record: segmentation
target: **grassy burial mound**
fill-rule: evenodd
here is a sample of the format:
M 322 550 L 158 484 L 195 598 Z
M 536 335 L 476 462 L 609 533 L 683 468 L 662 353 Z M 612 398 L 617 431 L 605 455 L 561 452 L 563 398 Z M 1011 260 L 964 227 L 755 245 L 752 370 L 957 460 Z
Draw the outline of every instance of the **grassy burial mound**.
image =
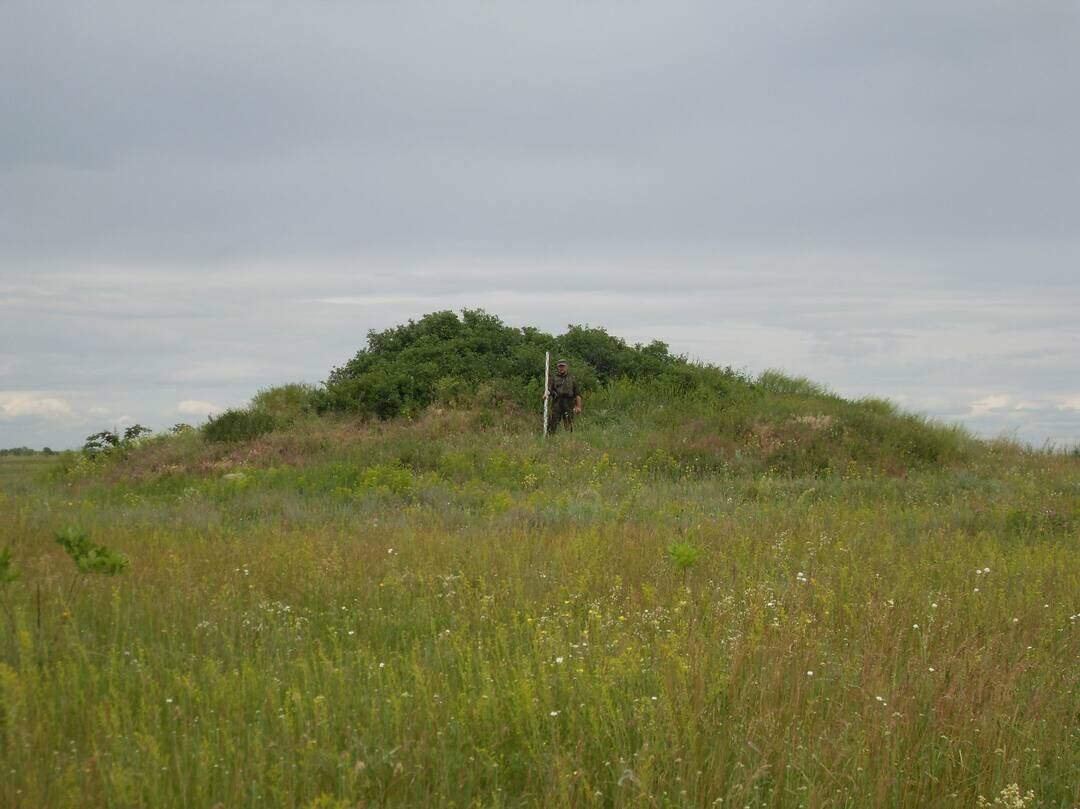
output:
M 46 471 L 0 475 L 0 761 L 0 806 L 430 806 L 1073 807 L 1080 802 L 1080 458 L 973 440 L 963 432 L 900 413 L 884 401 L 846 401 L 804 381 L 769 373 L 756 378 L 674 357 L 662 344 L 628 346 L 597 329 L 574 328 L 559 337 L 510 328 L 487 314 L 439 314 L 378 334 L 320 387 L 289 385 L 261 392 L 249 407 L 163 436 L 132 435 L 53 462 Z M 584 416 L 576 433 L 540 437 L 540 371 L 544 350 L 568 356 L 586 389 Z
M 246 409 L 233 409 L 212 419 L 199 431 L 180 429 L 181 436 L 147 442 L 117 472 L 140 474 L 156 463 L 158 468 L 223 462 L 243 458 L 250 464 L 312 465 L 341 452 L 360 464 L 354 449 L 421 472 L 433 470 L 446 447 L 457 441 L 480 446 L 493 434 L 521 436 L 513 452 L 536 453 L 530 438 L 541 432 L 540 407 L 545 352 L 568 358 L 587 400 L 577 439 L 621 461 L 670 476 L 764 474 L 779 476 L 829 476 L 858 469 L 901 477 L 911 469 L 939 468 L 966 461 L 979 446 L 959 428 L 933 424 L 898 410 L 885 400 L 847 401 L 808 381 L 769 371 L 753 379 L 738 371 L 694 362 L 671 353 L 663 342 L 631 346 L 598 328 L 571 327 L 560 336 L 506 326 L 495 316 L 467 310 L 461 314 L 437 312 L 403 326 L 369 334 L 367 346 L 342 366 L 332 369 L 325 387 L 291 384 L 260 392 Z

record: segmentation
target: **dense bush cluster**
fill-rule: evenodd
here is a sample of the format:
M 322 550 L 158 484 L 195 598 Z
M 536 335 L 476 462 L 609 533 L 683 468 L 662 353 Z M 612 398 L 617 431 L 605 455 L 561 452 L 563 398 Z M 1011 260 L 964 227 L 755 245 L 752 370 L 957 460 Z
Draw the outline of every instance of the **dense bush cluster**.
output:
M 586 391 L 619 379 L 659 381 L 682 391 L 704 386 L 723 387 L 725 374 L 717 369 L 699 367 L 670 352 L 667 344 L 657 341 L 644 345 L 631 345 L 599 328 L 572 326 L 559 337 L 531 328 L 516 328 L 505 325 L 499 318 L 479 310 L 465 310 L 459 315 L 451 311 L 436 312 L 398 327 L 368 333 L 368 344 L 349 361 L 331 372 L 320 406 L 324 410 L 356 412 L 387 418 L 415 412 L 435 402 L 451 405 L 489 401 L 515 401 L 523 405 L 536 402 L 542 393 L 545 351 L 570 360 L 573 372 Z
M 291 383 L 261 390 L 255 395 L 247 408 L 232 408 L 210 419 L 202 428 L 203 437 L 214 442 L 237 442 L 248 441 L 278 429 L 286 428 L 303 418 L 314 414 L 322 392 L 312 385 L 301 383 Z
M 277 422 L 271 414 L 259 409 L 229 409 L 210 419 L 203 428 L 203 433 L 206 439 L 216 442 L 232 442 L 249 441 L 275 429 Z
M 314 386 L 302 383 L 290 383 L 261 390 L 252 398 L 250 410 L 259 411 L 268 415 L 278 424 L 283 426 L 291 424 L 298 420 L 315 412 L 319 394 L 319 390 Z

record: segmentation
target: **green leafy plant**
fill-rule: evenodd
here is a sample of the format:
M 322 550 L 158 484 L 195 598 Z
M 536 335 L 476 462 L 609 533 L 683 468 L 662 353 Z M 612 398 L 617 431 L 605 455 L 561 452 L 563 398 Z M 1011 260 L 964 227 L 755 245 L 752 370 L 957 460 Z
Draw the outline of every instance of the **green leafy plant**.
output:
M 698 561 L 702 554 L 702 550 L 690 542 L 685 540 L 681 540 L 673 543 L 667 547 L 667 553 L 668 557 L 677 569 L 685 575 L 694 564 Z
M 404 497 L 412 493 L 415 483 L 414 476 L 408 468 L 396 465 L 378 465 L 365 469 L 361 474 L 356 489 L 358 493 L 371 492 L 382 492 Z
M 12 567 L 12 554 L 8 547 L 0 551 L 0 585 L 4 585 L 19 579 L 19 573 Z
M 130 562 L 125 555 L 111 551 L 105 547 L 91 542 L 85 531 L 75 527 L 67 527 L 54 532 L 54 540 L 62 546 L 73 562 L 80 573 L 98 573 L 106 575 L 114 575 L 123 571 Z

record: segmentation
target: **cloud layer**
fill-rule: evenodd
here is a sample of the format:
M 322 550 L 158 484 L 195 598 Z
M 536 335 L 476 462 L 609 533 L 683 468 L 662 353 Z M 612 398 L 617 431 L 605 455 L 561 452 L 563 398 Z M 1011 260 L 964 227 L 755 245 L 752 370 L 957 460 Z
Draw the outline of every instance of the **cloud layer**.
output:
M 892 6 L 851 2 L 497 5 L 136 3 L 12 3 L 0 41 L 0 389 L 48 392 L 0 412 L 0 443 L 77 443 L 81 431 L 124 416 L 159 426 L 246 401 L 259 387 L 291 380 L 317 381 L 361 346 L 365 333 L 435 309 L 482 306 L 511 322 L 561 330 L 568 322 L 596 323 L 634 340 L 663 339 L 693 356 L 755 370 L 777 367 L 815 378 L 846 394 L 891 396 L 911 408 L 1033 441 L 1078 441 L 1080 258 L 1079 74 L 1074 68 L 1080 16 L 1070 4 L 973 2 Z
M 72 409 L 69 403 L 62 399 L 30 392 L 8 392 L 0 391 L 0 419 L 9 420 L 24 418 L 50 420 L 67 417 L 72 414 Z

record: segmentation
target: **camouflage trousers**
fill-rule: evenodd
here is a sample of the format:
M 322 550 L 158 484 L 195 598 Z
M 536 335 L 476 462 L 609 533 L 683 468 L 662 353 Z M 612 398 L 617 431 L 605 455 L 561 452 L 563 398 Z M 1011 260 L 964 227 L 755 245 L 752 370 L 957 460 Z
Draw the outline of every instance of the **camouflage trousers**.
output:
M 565 430 L 572 432 L 574 421 L 574 409 L 575 401 L 572 399 L 565 399 L 561 397 L 554 397 L 550 401 L 548 420 L 548 434 L 554 434 L 561 423 Z

